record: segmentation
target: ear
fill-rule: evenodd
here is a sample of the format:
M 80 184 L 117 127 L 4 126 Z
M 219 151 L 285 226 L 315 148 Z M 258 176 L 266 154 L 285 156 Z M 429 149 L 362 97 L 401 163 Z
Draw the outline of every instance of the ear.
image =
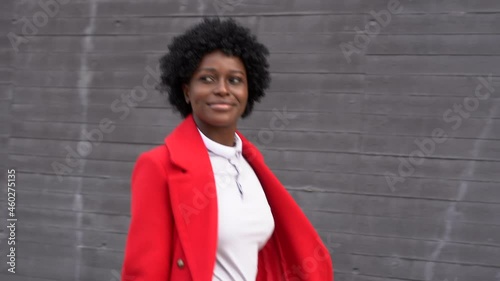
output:
M 182 87 L 184 95 L 184 97 L 186 101 L 186 103 L 190 104 L 189 103 L 189 86 L 187 84 L 183 84 Z

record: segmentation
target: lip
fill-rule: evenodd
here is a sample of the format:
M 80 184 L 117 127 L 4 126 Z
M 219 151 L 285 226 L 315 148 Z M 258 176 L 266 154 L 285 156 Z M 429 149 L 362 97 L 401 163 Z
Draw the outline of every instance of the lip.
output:
M 218 104 L 222 104 L 233 105 L 235 104 L 228 101 L 221 101 L 219 102 L 211 102 L 207 104 L 209 105 Z
M 227 103 L 211 103 L 209 104 L 208 104 L 212 109 L 220 111 L 226 111 L 232 108 L 233 106 L 233 104 Z

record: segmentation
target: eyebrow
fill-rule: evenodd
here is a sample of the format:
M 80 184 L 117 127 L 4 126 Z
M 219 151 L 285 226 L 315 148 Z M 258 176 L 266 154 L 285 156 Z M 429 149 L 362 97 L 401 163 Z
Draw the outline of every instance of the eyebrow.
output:
M 205 67 L 207 68 L 202 68 L 197 70 L 196 72 L 199 72 L 204 70 L 207 71 L 214 72 L 218 71 L 214 68 Z M 239 70 L 230 70 L 231 73 L 240 73 L 244 75 L 244 72 Z

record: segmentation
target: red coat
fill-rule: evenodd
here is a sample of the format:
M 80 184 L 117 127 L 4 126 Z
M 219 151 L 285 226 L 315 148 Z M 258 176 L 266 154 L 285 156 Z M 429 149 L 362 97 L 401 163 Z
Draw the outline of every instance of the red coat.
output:
M 133 170 L 132 179 L 131 221 L 126 245 L 122 276 L 122 281 L 164 281 L 168 280 L 181 281 L 211 281 L 214 269 L 217 244 L 217 202 L 214 178 L 209 155 L 191 114 L 165 139 L 165 144 L 157 147 L 140 155 Z M 333 269 L 329 253 L 314 228 L 291 196 L 267 166 L 262 155 L 255 146 L 237 131 L 242 141 L 243 155 L 252 167 L 260 181 L 272 211 L 275 222 L 275 230 L 268 242 L 259 253 L 257 281 L 294 281 L 298 280 L 325 281 L 333 281 Z

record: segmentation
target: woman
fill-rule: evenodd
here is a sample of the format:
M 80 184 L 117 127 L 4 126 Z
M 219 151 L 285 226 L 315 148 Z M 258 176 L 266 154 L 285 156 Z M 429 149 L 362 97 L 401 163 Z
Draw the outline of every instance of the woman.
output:
M 267 59 L 269 52 L 249 31 L 232 20 L 206 19 L 175 39 L 168 47 L 170 52 L 161 59 L 161 89 L 165 91 L 172 106 L 179 111 L 184 120 L 165 140 L 164 144 L 140 155 L 133 170 L 132 181 L 131 223 L 127 240 L 122 275 L 122 280 L 152 281 L 169 280 L 221 281 L 240 280 L 278 281 L 285 280 L 333 280 L 333 271 L 329 253 L 316 232 L 300 208 L 264 162 L 262 153 L 237 130 L 237 119 L 249 116 L 256 101 L 261 99 L 270 82 Z

